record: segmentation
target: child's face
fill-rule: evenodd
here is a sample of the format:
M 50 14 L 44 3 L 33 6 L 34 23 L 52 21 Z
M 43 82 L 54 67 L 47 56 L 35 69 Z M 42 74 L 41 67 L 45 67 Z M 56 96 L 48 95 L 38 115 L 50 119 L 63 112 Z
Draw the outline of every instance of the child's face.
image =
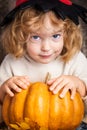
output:
M 27 40 L 27 52 L 29 56 L 30 57 L 37 62 L 41 63 L 46 64 L 52 61 L 57 57 L 59 56 L 63 48 L 64 43 L 63 42 L 63 29 L 58 28 L 60 27 L 55 28 L 50 21 L 50 18 L 48 17 L 46 17 L 44 21 L 45 21 L 44 24 L 40 30 L 36 32 L 32 32 Z

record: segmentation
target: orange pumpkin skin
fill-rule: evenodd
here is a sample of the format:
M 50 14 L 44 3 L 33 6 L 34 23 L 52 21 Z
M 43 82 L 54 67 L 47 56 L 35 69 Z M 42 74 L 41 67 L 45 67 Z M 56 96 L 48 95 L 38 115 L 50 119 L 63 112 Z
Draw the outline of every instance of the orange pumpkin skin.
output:
M 22 121 L 26 118 L 29 118 L 30 122 L 29 122 L 31 130 L 33 130 L 33 126 L 34 127 L 40 127 L 48 128 L 48 130 L 75 130 L 80 123 L 83 117 L 84 113 L 84 107 L 83 102 L 79 94 L 77 92 L 74 100 L 71 100 L 70 97 L 70 92 L 67 92 L 67 93 L 64 98 L 61 99 L 59 96 L 59 93 L 54 95 L 53 93 L 48 90 L 48 86 L 45 84 L 41 82 L 37 82 L 27 87 L 29 88 L 25 90 L 21 90 L 23 91 L 19 93 L 16 93 L 14 97 L 10 97 L 7 95 L 6 95 L 3 103 L 2 112 L 3 118 L 5 122 L 8 126 L 11 124 L 15 124 L 16 122 L 20 123 Z M 35 130 L 35 128 L 34 129 Z

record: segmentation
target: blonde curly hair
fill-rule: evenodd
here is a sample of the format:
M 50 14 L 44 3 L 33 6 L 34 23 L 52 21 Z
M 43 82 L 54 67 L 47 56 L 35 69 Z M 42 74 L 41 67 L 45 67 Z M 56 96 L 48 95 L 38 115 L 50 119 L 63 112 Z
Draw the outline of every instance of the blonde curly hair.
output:
M 34 30 L 34 32 L 40 29 L 43 25 L 43 21 L 46 13 L 42 12 L 40 12 L 32 8 L 28 8 L 28 9 L 23 10 L 16 14 L 16 16 L 14 20 L 11 24 L 6 27 L 2 34 L 2 40 L 3 46 L 5 49 L 7 53 L 11 53 L 12 54 L 16 57 L 18 57 L 23 56 L 26 52 L 26 41 L 30 33 Z M 57 16 L 51 11 L 50 10 L 49 16 L 52 23 L 55 27 L 60 27 L 60 22 L 63 26 L 64 34 L 64 46 L 61 55 L 62 60 L 65 62 L 70 60 L 73 56 L 74 55 L 81 49 L 82 45 L 82 36 L 80 26 L 75 25 L 70 19 L 66 18 L 64 21 Z

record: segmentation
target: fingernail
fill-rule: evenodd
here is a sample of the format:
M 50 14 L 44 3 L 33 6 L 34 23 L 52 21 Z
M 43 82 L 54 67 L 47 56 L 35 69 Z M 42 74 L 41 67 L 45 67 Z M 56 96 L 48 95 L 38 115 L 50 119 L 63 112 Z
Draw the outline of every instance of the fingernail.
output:
M 55 90 L 52 92 L 55 94 L 57 94 L 57 91 Z
M 59 97 L 64 98 L 64 95 L 62 94 L 59 95 L 61 96 Z
M 71 97 L 72 101 L 74 98 L 72 95 Z
M 9 96 L 13 97 L 15 95 L 13 93 Z
M 21 92 L 22 90 L 23 89 L 18 89 L 18 92 Z
M 22 87 L 25 89 L 27 89 L 28 85 Z
M 54 89 L 51 87 L 48 89 L 52 91 Z

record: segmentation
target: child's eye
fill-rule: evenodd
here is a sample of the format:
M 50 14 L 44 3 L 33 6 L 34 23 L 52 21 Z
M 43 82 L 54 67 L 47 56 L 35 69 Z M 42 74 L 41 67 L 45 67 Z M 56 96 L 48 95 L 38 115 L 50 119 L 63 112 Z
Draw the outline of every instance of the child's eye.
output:
M 56 39 L 60 38 L 61 34 L 55 34 L 52 36 L 55 40 Z
M 36 35 L 32 35 L 30 36 L 30 40 L 32 43 L 36 43 L 41 41 L 41 40 L 40 36 Z
M 36 35 L 31 37 L 33 38 L 31 39 L 35 40 L 39 40 L 40 38 L 40 37 Z

